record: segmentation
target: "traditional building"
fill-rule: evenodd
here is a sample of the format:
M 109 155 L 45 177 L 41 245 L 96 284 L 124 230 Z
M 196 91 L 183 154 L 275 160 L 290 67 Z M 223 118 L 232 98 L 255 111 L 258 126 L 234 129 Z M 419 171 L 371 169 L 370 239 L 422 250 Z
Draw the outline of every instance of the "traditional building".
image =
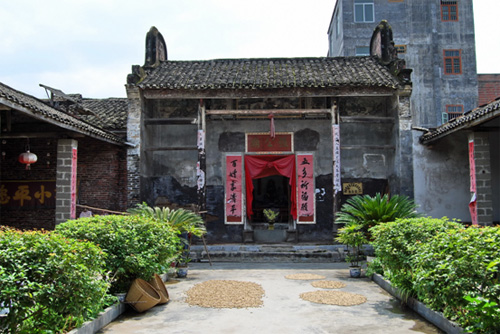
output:
M 411 86 L 409 72 L 393 53 L 386 53 L 391 42 L 387 24 L 380 24 L 374 35 L 373 56 L 353 57 L 222 59 L 199 61 L 168 61 L 165 41 L 154 26 L 146 36 L 146 61 L 144 66 L 134 66 L 127 82 L 127 93 L 129 101 L 128 140 L 136 146 L 128 151 L 129 204 L 145 200 L 150 205 L 196 206 L 206 219 L 208 242 L 332 242 L 334 213 L 346 196 L 357 194 L 394 193 L 412 195 L 412 145 L 410 103 Z M 267 208 L 275 211 L 279 216 L 271 229 L 264 212 Z
M 44 86 L 52 98 L 43 101 L 0 83 L 0 151 L 2 155 L 0 162 L 0 216 L 1 224 L 26 229 L 39 228 L 52 229 L 56 224 L 79 216 L 82 211 L 89 208 L 100 208 L 108 210 L 124 211 L 127 207 L 126 196 L 126 154 L 127 146 L 122 133 L 126 129 L 127 99 L 107 99 L 101 100 L 81 99 L 81 96 L 66 95 L 62 91 Z M 27 162 L 34 162 L 28 165 L 20 163 L 19 156 L 24 153 Z

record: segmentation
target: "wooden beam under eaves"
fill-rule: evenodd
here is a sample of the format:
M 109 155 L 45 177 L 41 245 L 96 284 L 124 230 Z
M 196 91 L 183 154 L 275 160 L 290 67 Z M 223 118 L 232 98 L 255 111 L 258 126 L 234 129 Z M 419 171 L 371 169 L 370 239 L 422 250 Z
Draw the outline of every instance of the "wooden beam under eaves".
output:
M 8 139 L 31 138 L 68 138 L 66 137 L 75 138 L 81 138 L 85 137 L 84 135 L 79 133 L 73 132 L 17 132 L 11 133 L 13 132 L 5 132 L 0 134 L 0 139 Z
M 192 125 L 192 124 L 196 125 L 197 123 L 197 118 L 151 118 L 149 119 L 145 119 L 144 122 L 145 125 Z
M 235 109 L 229 110 L 221 109 L 219 110 L 207 110 L 206 113 L 208 115 L 267 115 L 271 114 L 278 115 L 291 115 L 312 114 L 321 114 L 330 113 L 330 109 L 278 109 L 256 110 L 233 110 Z

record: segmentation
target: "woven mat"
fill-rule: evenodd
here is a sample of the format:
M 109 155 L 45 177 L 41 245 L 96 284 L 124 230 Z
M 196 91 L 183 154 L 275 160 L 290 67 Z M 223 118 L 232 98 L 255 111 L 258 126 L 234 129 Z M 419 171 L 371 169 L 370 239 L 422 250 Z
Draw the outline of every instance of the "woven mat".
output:
M 311 302 L 323 304 L 343 306 L 352 306 L 361 304 L 366 302 L 367 298 L 362 295 L 339 291 L 330 291 L 323 290 L 319 291 L 308 292 L 300 294 L 300 298 Z
M 193 305 L 209 308 L 248 308 L 259 307 L 263 305 L 263 301 L 264 291 L 261 285 L 252 282 L 248 282 L 228 280 L 212 280 L 197 284 L 187 291 L 187 297 L 186 301 L 189 305 Z

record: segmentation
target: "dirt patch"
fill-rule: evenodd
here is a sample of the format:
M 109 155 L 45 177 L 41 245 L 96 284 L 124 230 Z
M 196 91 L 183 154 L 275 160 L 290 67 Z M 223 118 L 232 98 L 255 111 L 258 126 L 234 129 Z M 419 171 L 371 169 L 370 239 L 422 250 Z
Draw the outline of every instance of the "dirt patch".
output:
M 212 280 L 197 284 L 187 291 L 187 297 L 186 301 L 189 305 L 210 308 L 250 308 L 261 307 L 263 304 L 262 298 L 264 295 L 264 291 L 261 285 L 252 282 L 248 282 L 228 280 Z
M 311 302 L 323 304 L 343 306 L 352 306 L 361 304 L 366 302 L 367 298 L 362 295 L 339 291 L 323 291 L 316 291 L 304 293 L 300 294 L 300 298 Z
M 345 287 L 346 285 L 345 283 L 337 281 L 322 280 L 320 281 L 315 281 L 311 283 L 312 286 L 318 288 L 333 289 L 337 289 Z
M 285 278 L 295 280 L 316 280 L 325 279 L 326 277 L 321 275 L 305 273 L 301 273 L 297 274 L 293 274 L 285 276 Z

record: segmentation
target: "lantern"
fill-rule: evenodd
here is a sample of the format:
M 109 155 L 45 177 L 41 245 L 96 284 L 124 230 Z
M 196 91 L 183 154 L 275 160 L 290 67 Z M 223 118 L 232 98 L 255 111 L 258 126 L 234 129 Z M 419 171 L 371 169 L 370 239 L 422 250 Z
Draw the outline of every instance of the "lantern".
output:
M 37 160 L 37 156 L 33 153 L 32 153 L 28 150 L 25 152 L 20 154 L 18 160 L 20 163 L 25 164 L 26 164 L 26 170 L 28 170 L 30 169 L 30 165 L 36 162 Z

